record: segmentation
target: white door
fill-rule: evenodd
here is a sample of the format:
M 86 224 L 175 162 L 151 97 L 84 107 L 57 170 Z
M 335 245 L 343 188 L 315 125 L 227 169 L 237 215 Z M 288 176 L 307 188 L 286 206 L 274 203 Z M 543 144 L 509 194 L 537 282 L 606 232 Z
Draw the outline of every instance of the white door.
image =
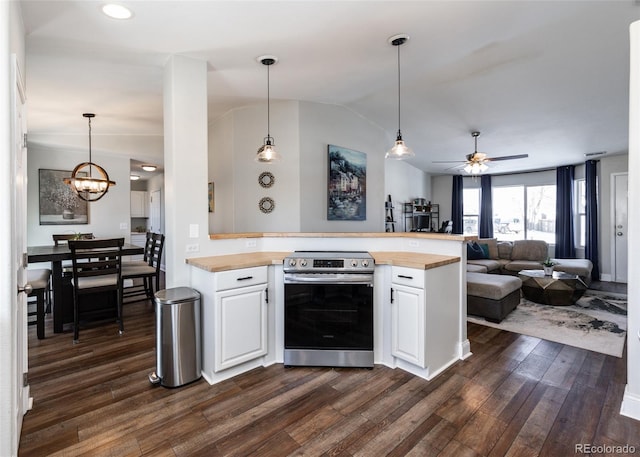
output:
M 614 214 L 613 241 L 614 245 L 613 272 L 613 278 L 614 282 L 627 283 L 628 241 L 628 227 L 627 223 L 628 199 L 628 173 L 612 174 L 613 180 L 613 202 Z
M 150 231 L 157 233 L 162 233 L 161 226 L 161 190 L 151 191 L 150 202 Z
M 26 294 L 18 291 L 20 286 L 24 287 L 27 281 L 26 268 L 26 206 L 27 172 L 25 136 L 26 130 L 26 123 L 25 96 L 16 57 L 12 54 L 11 109 L 11 175 L 11 195 L 12 199 L 11 212 L 11 252 L 12 264 L 15 280 L 12 287 L 16 292 L 15 299 L 12 305 L 12 323 L 14 330 L 14 344 L 15 350 L 12 371 L 15 384 L 15 413 L 17 436 L 14 437 L 16 450 L 20 434 L 23 416 L 30 408 L 29 387 L 27 383 L 28 354 Z

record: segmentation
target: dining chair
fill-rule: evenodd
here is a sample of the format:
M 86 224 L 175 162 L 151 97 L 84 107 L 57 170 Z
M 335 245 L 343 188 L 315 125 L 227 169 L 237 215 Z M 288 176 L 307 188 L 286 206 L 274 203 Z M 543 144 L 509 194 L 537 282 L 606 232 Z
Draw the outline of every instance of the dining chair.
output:
M 28 311 L 28 316 L 36 316 L 36 321 L 29 321 L 29 325 L 36 325 L 37 339 L 45 339 L 45 327 L 44 323 L 45 315 L 45 304 L 48 304 L 50 299 L 49 292 L 50 287 L 51 269 L 31 269 L 27 271 L 27 281 L 32 289 L 27 298 L 35 298 L 36 311 Z
M 81 297 L 91 294 L 102 294 L 106 292 L 115 292 L 117 305 L 117 318 L 119 325 L 119 333 L 122 334 L 124 330 L 122 311 L 122 289 L 121 266 L 122 249 L 124 244 L 124 238 L 114 238 L 116 239 L 68 240 L 72 258 L 72 280 L 74 304 L 74 343 L 78 343 L 80 316 L 82 309 Z
M 134 300 L 129 300 L 129 303 L 141 300 L 148 299 L 154 300 L 154 292 L 153 281 L 155 278 L 155 291 L 159 291 L 160 271 L 161 260 L 165 238 L 164 234 L 147 232 L 147 236 L 146 241 L 143 260 L 122 261 L 122 280 L 129 279 L 133 281 L 136 279 L 142 279 L 142 284 L 134 284 L 129 287 L 123 288 L 123 298 L 132 297 L 143 296 L 145 297 Z
M 55 246 L 59 246 L 61 244 L 66 244 L 70 240 L 79 240 L 94 239 L 93 233 L 66 233 L 64 234 L 53 234 L 52 236 Z

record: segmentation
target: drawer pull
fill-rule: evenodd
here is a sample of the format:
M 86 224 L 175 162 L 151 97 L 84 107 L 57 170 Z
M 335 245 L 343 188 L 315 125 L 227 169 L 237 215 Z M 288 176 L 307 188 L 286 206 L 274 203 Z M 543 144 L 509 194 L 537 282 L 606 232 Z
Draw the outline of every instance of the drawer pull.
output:
M 243 277 L 237 278 L 237 281 L 243 281 L 253 279 L 253 276 L 245 276 L 247 277 Z
M 411 280 L 415 279 L 411 276 L 403 275 L 398 275 L 399 278 L 407 279 Z

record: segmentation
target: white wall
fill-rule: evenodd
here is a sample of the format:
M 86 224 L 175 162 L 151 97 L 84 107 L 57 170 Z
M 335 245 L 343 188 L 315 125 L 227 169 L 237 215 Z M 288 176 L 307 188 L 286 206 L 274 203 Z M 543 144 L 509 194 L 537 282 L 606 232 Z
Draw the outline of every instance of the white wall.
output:
M 299 153 L 300 149 L 298 101 L 271 102 L 270 113 L 270 133 L 282 158 L 279 162 L 268 164 L 255 162 L 255 156 L 267 133 L 267 119 L 266 104 L 253 105 L 234 110 L 212 124 L 209 129 L 209 180 L 214 182 L 215 196 L 215 212 L 209 215 L 210 233 L 300 231 Z M 257 181 L 263 171 L 270 171 L 275 177 L 274 185 L 269 188 L 262 188 Z M 275 209 L 270 213 L 262 213 L 257 205 L 264 196 L 275 200 Z
M 635 21 L 630 28 L 631 47 L 630 52 L 629 142 L 628 219 L 628 246 L 630 254 L 640 252 L 639 234 L 640 228 L 640 211 L 638 207 L 638 200 L 640 193 L 640 130 L 638 126 L 640 122 L 640 21 Z M 640 354 L 640 285 L 636 280 L 629 281 L 628 288 L 627 378 L 627 383 L 620 413 L 640 420 L 640 366 L 639 362 Z M 640 278 L 640 262 L 637 255 L 630 255 L 629 260 L 629 268 L 628 273 L 630 278 Z
M 263 104 L 236 109 L 211 124 L 209 130 L 209 178 L 215 185 L 215 212 L 209 215 L 210 233 L 253 232 L 384 232 L 384 202 L 388 193 L 399 202 L 418 196 L 428 198 L 430 184 L 428 175 L 405 163 L 393 163 L 384 160 L 384 152 L 389 145 L 383 131 L 365 119 L 342 106 L 292 101 L 271 103 L 271 133 L 283 160 L 269 165 L 255 163 L 254 157 L 266 134 L 266 110 Z M 327 197 L 328 143 L 367 153 L 367 217 L 365 221 L 327 221 Z M 271 214 L 263 214 L 258 210 L 258 201 L 265 196 L 273 198 L 277 207 Z M 263 171 L 271 171 L 275 177 L 275 186 L 265 189 L 258 184 L 258 176 Z
M 362 117 L 341 106 L 335 105 L 300 102 L 300 231 L 305 232 L 384 232 L 385 168 L 384 150 L 387 150 L 384 132 Z M 366 200 L 366 221 L 327 221 L 328 151 L 329 144 L 346 148 L 365 153 L 367 157 Z
M 234 233 L 235 204 L 234 181 L 234 151 L 233 138 L 235 114 L 235 109 L 210 125 L 208 133 L 208 170 L 209 182 L 214 182 L 214 212 L 209 213 L 209 233 Z
M 431 189 L 432 203 L 439 203 L 440 221 L 451 220 L 452 187 L 452 175 L 440 175 L 431 177 Z
M 77 225 L 39 225 L 39 169 L 69 170 L 69 175 L 77 164 L 88 160 L 88 150 L 82 151 L 61 150 L 43 145 L 29 143 L 27 155 L 28 172 L 27 231 L 27 245 L 47 245 L 52 244 L 52 233 L 91 232 L 97 237 L 124 237 L 128 242 L 130 238 L 130 166 L 128 157 L 105 155 L 92 151 L 92 161 L 103 167 L 109 174 L 110 179 L 117 182 L 100 201 L 89 203 L 89 224 Z M 121 223 L 127 224 L 125 229 L 120 228 Z
M 428 174 L 404 161 L 392 160 L 385 160 L 385 201 L 390 194 L 393 205 L 393 215 L 396 222 L 395 227 L 395 231 L 403 231 L 412 229 L 410 220 L 408 220 L 403 212 L 403 204 L 411 201 L 415 198 L 423 198 L 435 204 L 440 204 L 440 202 L 432 198 L 431 189 L 431 176 Z M 442 221 L 442 215 L 440 214 L 440 224 Z

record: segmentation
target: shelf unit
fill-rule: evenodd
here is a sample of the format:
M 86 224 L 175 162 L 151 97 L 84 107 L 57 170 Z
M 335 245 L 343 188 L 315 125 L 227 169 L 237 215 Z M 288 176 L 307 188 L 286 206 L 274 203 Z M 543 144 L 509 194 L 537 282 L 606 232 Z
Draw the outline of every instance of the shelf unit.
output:
M 390 194 L 387 201 L 385 201 L 385 232 L 395 232 L 395 222 L 393 211 L 394 208 Z
M 405 231 L 419 231 L 434 232 L 439 229 L 439 204 L 433 204 L 429 201 L 428 203 L 422 198 L 416 198 L 411 202 L 403 204 L 403 209 L 405 224 Z

